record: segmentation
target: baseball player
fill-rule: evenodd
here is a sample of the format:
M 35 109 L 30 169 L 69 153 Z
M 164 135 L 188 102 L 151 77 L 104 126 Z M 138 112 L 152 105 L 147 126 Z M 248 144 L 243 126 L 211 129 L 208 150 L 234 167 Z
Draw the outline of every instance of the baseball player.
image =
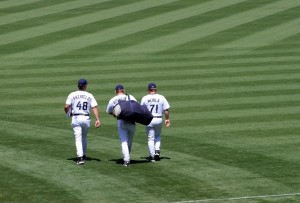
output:
M 94 97 L 91 93 L 87 92 L 87 86 L 88 82 L 84 79 L 80 79 L 78 82 L 78 90 L 73 92 L 69 94 L 65 103 L 64 108 L 66 114 L 72 117 L 72 121 L 71 126 L 72 126 L 75 138 L 75 142 L 78 160 L 77 161 L 77 165 L 83 165 L 86 157 L 87 143 L 87 136 L 91 121 L 90 116 L 90 109 L 92 109 L 94 115 L 96 120 L 95 122 L 95 126 L 97 129 L 100 125 L 99 113 L 98 112 L 97 103 Z
M 133 138 L 136 128 L 135 123 L 128 122 L 124 120 L 118 118 L 117 122 L 119 138 L 121 143 L 121 147 L 123 156 L 124 163 L 123 166 L 127 167 L 130 163 L 130 154 L 132 146 Z M 106 112 L 111 115 L 116 116 L 113 112 L 114 108 L 118 103 L 119 100 L 124 100 L 128 101 L 128 97 L 125 93 L 125 90 L 123 86 L 124 85 L 118 84 L 115 89 L 116 96 L 113 97 L 109 102 L 107 106 Z M 136 100 L 132 95 L 128 95 L 130 96 L 130 100 Z
M 148 109 L 152 114 L 153 118 L 151 122 L 147 127 L 146 125 L 146 132 L 148 136 L 148 146 L 149 154 L 150 154 L 149 158 L 151 162 L 159 161 L 160 159 L 161 134 L 163 120 L 162 118 L 162 114 L 165 114 L 165 126 L 168 127 L 170 126 L 169 114 L 169 110 L 170 106 L 168 102 L 164 96 L 156 93 L 156 84 L 154 83 L 149 83 L 148 86 L 148 95 L 144 96 L 141 101 L 141 105 L 146 105 Z

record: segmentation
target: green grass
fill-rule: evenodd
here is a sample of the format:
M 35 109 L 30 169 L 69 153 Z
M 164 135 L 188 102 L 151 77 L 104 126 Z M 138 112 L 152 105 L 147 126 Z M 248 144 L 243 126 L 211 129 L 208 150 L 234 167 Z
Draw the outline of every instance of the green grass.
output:
M 300 59 L 299 0 L 157 0 L 59 0 L 51 1 L 27 0 L 21 1 L 0 1 L 0 78 L 1 87 L 0 148 L 1 155 L 0 170 L 0 202 L 6 203 L 25 202 L 203 202 L 245 202 L 249 203 L 300 202 L 300 153 L 299 149 L 300 111 Z M 127 91 L 139 100 L 145 95 L 148 82 L 156 82 L 159 92 L 167 98 L 171 106 L 171 127 L 162 129 L 162 161 L 151 164 L 144 159 L 148 156 L 146 135 L 143 125 L 137 125 L 132 152 L 132 164 L 127 168 L 122 167 L 122 156 L 114 118 L 105 113 L 106 104 L 113 95 L 116 83 L 123 83 Z M 74 139 L 69 119 L 65 118 L 63 106 L 68 94 L 75 89 L 78 78 L 85 78 L 89 81 L 88 90 L 97 98 L 102 123 L 99 129 L 91 128 L 89 133 L 88 154 L 90 158 L 84 166 L 76 166 Z

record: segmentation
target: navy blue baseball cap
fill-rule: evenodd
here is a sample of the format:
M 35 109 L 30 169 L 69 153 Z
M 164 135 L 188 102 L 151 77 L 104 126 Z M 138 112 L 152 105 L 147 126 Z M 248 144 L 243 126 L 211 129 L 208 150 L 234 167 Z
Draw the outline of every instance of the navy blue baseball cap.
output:
M 88 84 L 87 80 L 83 79 L 81 79 L 78 81 L 78 85 L 79 87 L 83 87 L 83 86 Z
M 148 85 L 148 89 L 156 89 L 156 84 L 154 83 L 149 83 Z
M 115 91 L 116 90 L 123 90 L 124 88 L 124 86 L 120 84 L 116 85 Z

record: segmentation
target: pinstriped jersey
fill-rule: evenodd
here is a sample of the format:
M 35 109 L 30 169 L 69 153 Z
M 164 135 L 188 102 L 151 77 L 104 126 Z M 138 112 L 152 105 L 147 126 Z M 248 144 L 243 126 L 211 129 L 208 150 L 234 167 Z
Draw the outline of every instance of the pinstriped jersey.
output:
M 90 112 L 91 107 L 93 107 L 97 106 L 97 103 L 93 95 L 90 93 L 86 91 L 82 91 L 78 90 L 69 94 L 66 101 L 66 104 L 71 105 L 72 110 L 72 114 L 89 114 Z
M 154 116 L 162 116 L 162 115 L 164 111 L 170 108 L 170 106 L 168 102 L 164 96 L 159 94 L 149 94 L 145 96 L 144 96 L 141 101 L 141 105 L 146 105 L 148 109 L 152 114 Z

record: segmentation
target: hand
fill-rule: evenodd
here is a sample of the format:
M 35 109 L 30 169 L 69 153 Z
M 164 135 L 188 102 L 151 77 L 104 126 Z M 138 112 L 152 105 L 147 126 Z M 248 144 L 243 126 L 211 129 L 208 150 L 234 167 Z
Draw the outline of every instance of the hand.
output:
M 169 119 L 166 119 L 165 122 L 166 127 L 169 127 L 170 125 L 171 124 Z
M 95 122 L 95 126 L 97 129 L 100 125 L 100 120 L 96 120 Z

